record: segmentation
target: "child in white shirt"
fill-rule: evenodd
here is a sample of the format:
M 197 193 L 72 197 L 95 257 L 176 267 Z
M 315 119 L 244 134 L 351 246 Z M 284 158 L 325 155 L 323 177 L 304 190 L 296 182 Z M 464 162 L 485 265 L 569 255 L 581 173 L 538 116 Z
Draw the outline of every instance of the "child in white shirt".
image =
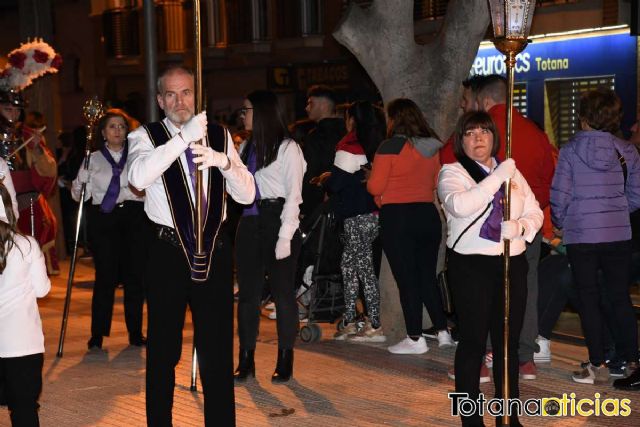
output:
M 4 392 L 13 426 L 38 426 L 38 400 L 42 387 L 42 376 L 44 345 L 42 326 L 36 299 L 46 296 L 51 286 L 47 273 L 43 254 L 35 238 L 23 235 L 17 230 L 16 219 L 9 193 L 4 185 L 0 183 L 0 378 L 4 378 Z

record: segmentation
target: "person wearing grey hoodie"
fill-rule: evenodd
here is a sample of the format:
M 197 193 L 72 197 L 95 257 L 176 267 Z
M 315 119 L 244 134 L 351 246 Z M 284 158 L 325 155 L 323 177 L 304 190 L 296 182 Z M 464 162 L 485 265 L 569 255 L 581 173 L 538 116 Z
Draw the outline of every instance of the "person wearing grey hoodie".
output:
M 422 354 L 429 350 L 426 341 L 422 334 L 422 307 L 425 306 L 436 329 L 439 346 L 451 346 L 455 345 L 448 330 L 446 317 L 437 287 L 436 266 L 441 234 L 441 223 L 439 214 L 434 204 L 436 183 L 440 167 L 438 152 L 442 145 L 428 125 L 418 106 L 410 99 L 401 98 L 391 101 L 387 106 L 387 133 L 389 138 L 381 143 L 374 158 L 371 174 L 367 183 L 367 188 L 380 208 L 380 218 L 382 245 L 398 288 L 408 337 L 387 349 L 393 354 Z
M 581 97 L 579 115 L 582 129 L 561 149 L 551 189 L 552 224 L 562 233 L 580 302 L 580 317 L 589 353 L 589 364 L 581 371 L 573 374 L 573 380 L 579 383 L 606 383 L 610 375 L 605 360 L 602 333 L 604 322 L 598 286 L 604 286 L 612 305 L 619 332 L 616 336 L 616 349 L 631 371 L 637 369 L 638 355 L 637 325 L 629 293 L 632 245 L 629 213 L 640 208 L 640 157 L 634 146 L 612 135 L 619 129 L 621 115 L 621 100 L 611 89 L 600 89 L 584 93 Z M 605 280 L 598 283 L 598 272 L 601 268 Z

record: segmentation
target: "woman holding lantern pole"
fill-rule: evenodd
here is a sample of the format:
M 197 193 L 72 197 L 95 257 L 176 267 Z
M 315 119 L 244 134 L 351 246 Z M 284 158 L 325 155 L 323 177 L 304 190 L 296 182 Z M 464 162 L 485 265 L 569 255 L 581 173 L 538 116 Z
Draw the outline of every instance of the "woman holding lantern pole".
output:
M 94 255 L 95 271 L 95 280 L 92 301 L 91 337 L 87 344 L 89 349 L 102 349 L 103 336 L 109 336 L 113 309 L 115 289 L 121 278 L 124 282 L 124 296 L 125 320 L 131 345 L 142 346 L 146 344 L 146 339 L 142 333 L 142 319 L 144 296 L 142 269 L 144 263 L 140 261 L 140 255 L 145 253 L 144 243 L 147 218 L 143 209 L 144 195 L 129 185 L 127 178 L 127 157 L 128 151 L 127 134 L 137 122 L 129 117 L 123 110 L 111 109 L 99 120 L 96 135 L 104 140 L 101 148 L 92 153 L 88 169 L 81 168 L 72 185 L 72 196 L 77 201 L 80 196 L 82 185 L 86 183 L 85 200 L 92 199 L 92 206 L 88 209 L 90 241 Z
M 439 173 L 438 193 L 447 219 L 448 277 L 458 318 L 459 337 L 454 366 L 457 392 L 468 393 L 471 400 L 479 397 L 479 379 L 489 331 L 494 353 L 493 371 L 497 397 L 502 397 L 503 351 L 504 272 L 503 240 L 510 240 L 510 283 L 509 376 L 510 398 L 518 398 L 518 344 L 526 300 L 528 263 L 524 254 L 527 241 L 531 241 L 542 225 L 543 214 L 529 186 L 510 158 L 500 163 L 496 157 L 500 143 L 494 122 L 486 112 L 466 112 L 457 123 L 453 148 L 458 162 L 445 165 Z M 503 221 L 504 183 L 511 178 L 511 219 Z M 461 418 L 464 426 L 483 425 L 479 414 Z M 515 414 L 511 418 L 511 425 L 519 425 Z

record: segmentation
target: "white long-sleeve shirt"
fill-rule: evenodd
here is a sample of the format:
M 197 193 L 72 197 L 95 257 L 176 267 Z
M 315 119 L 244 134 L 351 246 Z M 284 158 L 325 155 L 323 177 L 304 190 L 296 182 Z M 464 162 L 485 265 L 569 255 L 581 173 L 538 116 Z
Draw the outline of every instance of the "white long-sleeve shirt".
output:
M 38 309 L 37 299 L 47 295 L 51 287 L 50 281 L 47 274 L 44 257 L 37 241 L 31 236 L 14 235 L 15 244 L 9 252 L 7 256 L 6 268 L 0 276 L 0 358 L 17 357 L 40 353 L 44 353 L 44 339 L 41 320 Z
M 12 207 L 17 221 L 19 215 L 18 206 L 15 189 L 11 175 L 10 170 L 7 163 L 4 159 L 0 158 L 0 175 L 3 177 L 2 182 L 7 189 L 10 195 L 12 203 Z
M 87 183 L 85 193 L 85 201 L 92 197 L 92 205 L 101 205 L 112 178 L 113 174 L 111 165 L 100 150 L 91 153 L 89 164 L 89 180 Z M 128 176 L 128 167 L 131 159 L 127 158 L 127 162 L 120 176 L 120 190 L 116 204 L 126 201 L 134 201 L 143 202 L 145 197 L 134 194 L 129 186 Z M 74 200 L 79 201 L 82 184 L 77 177 L 72 183 L 71 193 Z M 124 151 L 118 151 L 108 150 L 115 161 L 119 163 Z
M 440 172 L 438 182 L 438 195 L 444 210 L 447 221 L 447 247 L 451 248 L 465 228 L 480 215 L 493 198 L 502 183 L 497 177 L 490 175 L 477 184 L 460 163 L 451 163 L 443 166 Z M 528 184 L 520 172 L 516 170 L 511 182 L 511 203 L 510 216 L 512 220 L 518 220 L 525 229 L 524 235 L 510 241 L 510 256 L 518 255 L 526 250 L 526 242 L 531 242 L 542 225 L 543 219 L 543 214 L 535 197 Z M 501 255 L 504 248 L 503 241 L 496 242 L 479 237 L 481 227 L 491 211 L 491 206 L 476 223 L 467 230 L 455 247 L 455 252 L 462 254 Z
M 173 228 L 173 223 L 169 204 L 162 179 L 162 175 L 177 158 L 181 161 L 184 170 L 189 171 L 185 153 L 188 145 L 178 134 L 180 130 L 171 122 L 166 117 L 163 121 L 170 133 L 171 137 L 164 145 L 154 147 L 145 129 L 140 127 L 129 134 L 129 165 L 128 178 L 131 185 L 140 190 L 145 190 L 145 211 L 150 219 L 157 224 Z M 254 179 L 240 159 L 234 147 L 231 136 L 227 133 L 227 155 L 230 161 L 230 166 L 228 170 L 220 170 L 225 180 L 227 193 L 240 204 L 251 204 L 255 197 L 255 186 Z M 205 193 L 208 185 L 208 170 L 203 170 L 203 181 Z M 194 201 L 194 190 L 190 179 L 186 179 L 192 197 Z
M 277 198 L 284 198 L 285 201 L 281 215 L 281 225 L 278 236 L 290 240 L 299 226 L 299 206 L 302 202 L 301 194 L 303 177 L 307 166 L 300 147 L 296 142 L 290 139 L 285 139 L 279 146 L 277 157 L 275 161 L 255 173 L 256 182 L 262 199 Z

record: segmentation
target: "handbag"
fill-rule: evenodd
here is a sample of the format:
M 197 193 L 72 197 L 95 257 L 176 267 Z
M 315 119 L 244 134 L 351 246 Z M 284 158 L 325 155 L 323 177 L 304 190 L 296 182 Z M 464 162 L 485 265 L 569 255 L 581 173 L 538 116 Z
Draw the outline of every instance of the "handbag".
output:
M 437 276 L 437 285 L 440 295 L 444 312 L 451 315 L 454 311 L 453 298 L 452 298 L 450 286 L 448 282 L 447 271 L 448 259 L 450 251 L 453 251 L 460 239 L 487 211 L 491 205 L 489 202 L 488 204 L 481 214 L 472 221 L 462 232 L 458 237 L 451 248 L 446 249 L 444 266 L 441 272 Z

